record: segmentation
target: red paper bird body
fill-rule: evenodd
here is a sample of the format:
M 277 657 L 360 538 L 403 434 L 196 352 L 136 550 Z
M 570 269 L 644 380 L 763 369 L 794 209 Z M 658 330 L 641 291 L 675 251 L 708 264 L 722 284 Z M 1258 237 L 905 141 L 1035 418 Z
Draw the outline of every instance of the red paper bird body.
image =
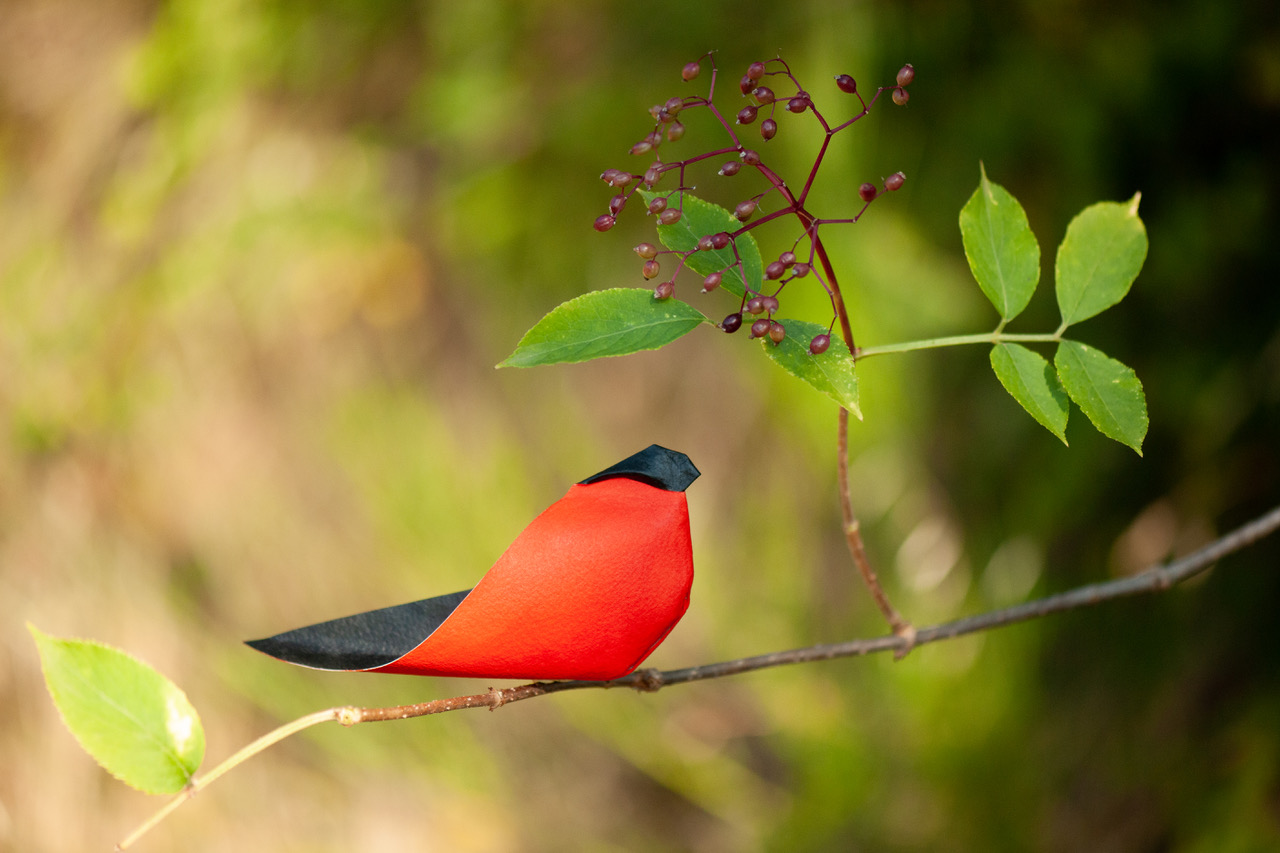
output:
M 319 669 L 488 678 L 605 680 L 631 673 L 658 646 L 687 610 L 693 570 L 687 502 L 683 491 L 700 475 L 686 455 L 655 445 L 575 485 L 527 527 L 473 589 L 329 621 L 247 643 L 262 652 L 290 662 Z

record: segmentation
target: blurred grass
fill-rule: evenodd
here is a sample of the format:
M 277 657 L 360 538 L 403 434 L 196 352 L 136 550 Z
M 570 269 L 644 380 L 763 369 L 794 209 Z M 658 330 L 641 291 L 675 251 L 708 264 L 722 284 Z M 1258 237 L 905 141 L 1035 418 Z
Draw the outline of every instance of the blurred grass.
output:
M 728 96 L 744 63 L 781 52 L 822 104 L 837 97 L 829 76 L 848 71 L 867 89 L 910 60 L 919 72 L 906 110 L 883 105 L 831 150 L 813 200 L 820 213 L 839 217 L 858 182 L 904 169 L 908 185 L 830 242 L 864 344 L 982 329 L 995 321 L 966 272 L 955 217 L 977 180 L 977 160 L 1026 205 L 1051 279 L 1053 246 L 1082 205 L 1142 192 L 1152 256 L 1129 301 L 1080 329 L 1083 338 L 1138 368 L 1154 421 L 1144 460 L 1092 433 L 1077 412 L 1064 449 L 1002 394 L 979 349 L 869 360 L 859 373 L 866 421 L 855 425 L 853 483 L 873 554 L 900 607 L 923 623 L 1102 577 L 1187 548 L 1276 500 L 1280 422 L 1280 305 L 1268 243 L 1277 226 L 1280 30 L 1267 3 L 1178 2 L 1154 17 L 1144 4 L 765 3 L 224 3 L 12 2 L 0 17 L 0 623 L 0 769 L 0 850 L 104 849 L 158 805 L 102 774 L 59 727 L 22 624 L 110 641 L 148 660 L 184 686 L 206 721 L 212 761 L 285 719 L 328 705 L 411 702 L 489 685 L 315 672 L 281 666 L 238 645 L 243 637 L 467 586 L 568 483 L 653 441 L 687 451 L 706 475 L 689 492 L 698 569 L 691 612 L 650 662 L 672 667 L 882 631 L 842 549 L 832 472 L 834 413 L 824 400 L 760 359 L 752 346 L 703 331 L 658 353 L 561 368 L 493 371 L 525 329 L 559 301 L 590 289 L 640 281 L 630 247 L 650 233 L 636 214 L 602 237 L 588 228 L 609 195 L 598 179 L 646 129 L 646 107 L 679 91 L 678 68 L 714 48 Z M 475 714 L 306 734 L 239 770 L 158 829 L 146 849 L 383 850 L 1267 849 L 1280 840 L 1275 544 L 1265 544 L 1194 588 L 885 659 L 836 662 L 656 693 L 571 695 Z M 817 141 L 785 121 L 771 162 L 799 177 Z M 1056 326 L 1046 286 L 1018 330 Z M 787 293 L 801 313 L 825 322 L 821 297 Z M 682 151 L 716 138 L 712 126 L 691 126 Z

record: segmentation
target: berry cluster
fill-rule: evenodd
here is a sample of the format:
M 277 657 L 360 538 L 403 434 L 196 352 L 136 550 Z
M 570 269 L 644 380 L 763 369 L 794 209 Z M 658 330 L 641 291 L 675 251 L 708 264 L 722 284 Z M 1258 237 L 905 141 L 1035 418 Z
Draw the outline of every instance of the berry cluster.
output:
M 649 109 L 655 123 L 652 130 L 630 148 L 633 156 L 653 155 L 653 162 L 641 173 L 611 167 L 599 177 L 617 192 L 608 202 L 608 212 L 594 220 L 597 232 L 612 229 L 623 209 L 642 191 L 648 198 L 645 211 L 666 226 L 681 221 L 685 193 L 691 189 L 685 179 L 689 167 L 707 160 L 719 160 L 718 176 L 733 177 L 747 166 L 767 181 L 766 189 L 737 203 L 732 214 L 740 226 L 733 230 L 703 235 L 689 252 L 661 248 L 646 242 L 635 247 L 646 281 L 661 275 L 660 255 L 674 255 L 674 272 L 655 286 L 654 296 L 661 301 L 674 295 L 677 277 L 695 252 L 731 249 L 736 262 L 702 277 L 702 292 L 716 290 L 726 273 L 736 272 L 746 282 L 736 241 L 750 230 L 793 213 L 802 227 L 792 246 L 765 267 L 763 279 L 772 292 L 761 292 L 746 288 L 738 308 L 721 322 L 720 328 L 728 334 L 740 330 L 746 314 L 757 318 L 749 326 L 751 338 L 769 338 L 775 345 L 785 339 L 786 330 L 775 318 L 781 293 L 789 282 L 813 274 L 830 298 L 833 314 L 827 333 L 814 336 L 808 350 L 817 356 L 829 348 L 831 331 L 839 318 L 846 343 L 853 349 L 852 337 L 839 286 L 818 233 L 822 225 L 856 222 L 878 196 L 902 188 L 906 177 L 898 171 L 878 183 L 862 183 L 857 194 L 863 205 L 851 218 L 821 219 L 808 212 L 805 203 L 832 138 L 865 116 L 887 88 L 895 104 L 906 104 L 915 69 L 909 64 L 901 67 L 894 86 L 877 88 L 869 100 L 863 98 L 853 77 L 843 73 L 834 79 L 838 90 L 857 98 L 860 109 L 851 119 L 831 124 L 782 58 L 751 62 L 737 85 L 745 103 L 730 122 L 714 103 L 717 70 L 711 53 L 682 67 L 681 77 L 688 83 L 700 75 L 704 61 L 711 66 L 710 84 L 707 96 L 675 96 Z M 774 139 L 779 131 L 779 121 L 787 115 L 811 114 L 826 135 L 801 190 L 796 192 L 766 164 L 759 150 L 750 147 L 739 134 L 748 126 L 756 125 L 761 143 Z M 694 108 L 706 108 L 728 134 L 730 144 L 683 159 L 665 161 L 657 153 L 663 142 L 677 142 L 686 132 L 680 116 Z M 675 174 L 677 186 L 662 194 L 654 190 L 669 174 Z M 756 218 L 763 204 L 774 208 Z

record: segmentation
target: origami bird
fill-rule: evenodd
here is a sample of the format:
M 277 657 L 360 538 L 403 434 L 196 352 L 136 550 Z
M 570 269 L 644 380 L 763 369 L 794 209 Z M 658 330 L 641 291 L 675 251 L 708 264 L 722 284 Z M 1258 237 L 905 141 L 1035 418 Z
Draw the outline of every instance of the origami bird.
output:
M 665 638 L 687 610 L 693 570 L 688 511 L 684 491 L 700 474 L 685 454 L 654 445 L 578 483 L 528 525 L 473 589 L 353 615 L 248 642 L 249 646 L 279 659 L 317 669 L 486 678 L 608 680 L 633 672 Z

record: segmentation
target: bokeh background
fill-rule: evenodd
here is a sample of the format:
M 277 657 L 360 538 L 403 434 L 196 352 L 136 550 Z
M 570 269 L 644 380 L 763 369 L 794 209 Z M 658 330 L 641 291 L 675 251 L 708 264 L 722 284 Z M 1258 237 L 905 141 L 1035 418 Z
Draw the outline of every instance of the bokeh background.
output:
M 820 215 L 847 216 L 857 184 L 903 169 L 908 185 L 829 240 L 864 344 L 991 329 L 997 319 L 968 277 L 955 218 L 978 180 L 978 163 L 1023 202 L 1043 247 L 1043 289 L 1015 331 L 1053 330 L 1052 251 L 1079 208 L 1141 193 L 1151 255 L 1129 299 L 1074 333 L 1138 370 L 1153 421 L 1143 457 L 1101 437 L 1075 411 L 1065 448 L 1003 394 L 980 347 L 868 360 L 859 372 L 866 420 L 853 428 L 853 486 L 873 557 L 898 605 L 920 625 L 1127 573 L 1208 540 L 1280 499 L 1280 292 L 1275 259 L 1280 183 L 1280 17 L 1270 0 L 915 2 L 530 2 L 7 0 L 0 5 L 0 805 L 0 849 L 30 851 L 106 850 L 161 803 L 111 780 L 73 743 L 48 699 L 25 625 L 108 641 L 147 659 L 184 687 L 204 717 L 211 763 L 283 721 L 331 705 L 400 703 L 486 689 L 488 683 L 317 673 L 281 665 L 240 646 L 241 639 L 470 585 L 529 520 L 574 481 L 654 441 L 689 452 L 705 475 L 690 491 L 698 572 L 691 611 L 650 663 L 674 667 L 884 631 L 842 548 L 835 491 L 833 406 L 762 359 L 756 345 L 704 328 L 666 350 L 587 365 L 494 371 L 526 329 L 558 302 L 594 288 L 643 284 L 631 246 L 652 233 L 634 210 L 605 236 L 590 230 L 610 192 L 596 177 L 648 130 L 648 105 L 704 86 L 680 83 L 681 65 L 715 48 L 727 110 L 746 63 L 782 54 L 830 114 L 842 110 L 831 76 L 848 72 L 873 89 L 909 60 L 918 70 L 906 108 L 885 103 L 833 146 L 814 197 Z M 1280 545 L 1268 541 L 1186 588 L 922 649 L 897 664 L 883 657 L 785 669 L 647 694 L 587 692 L 429 719 L 307 732 L 238 769 L 162 825 L 138 850 L 244 851 L 507 850 L 1263 850 L 1280 846 Z M 766 156 L 797 183 L 818 144 L 811 122 L 787 119 Z M 705 174 L 699 191 L 731 203 L 760 188 Z M 682 293 L 714 318 L 729 312 L 728 296 L 698 296 L 691 280 Z M 719 142 L 704 114 L 675 153 Z M 795 295 L 792 312 L 826 322 L 820 298 Z M 781 227 L 762 237 L 767 254 L 794 236 Z

